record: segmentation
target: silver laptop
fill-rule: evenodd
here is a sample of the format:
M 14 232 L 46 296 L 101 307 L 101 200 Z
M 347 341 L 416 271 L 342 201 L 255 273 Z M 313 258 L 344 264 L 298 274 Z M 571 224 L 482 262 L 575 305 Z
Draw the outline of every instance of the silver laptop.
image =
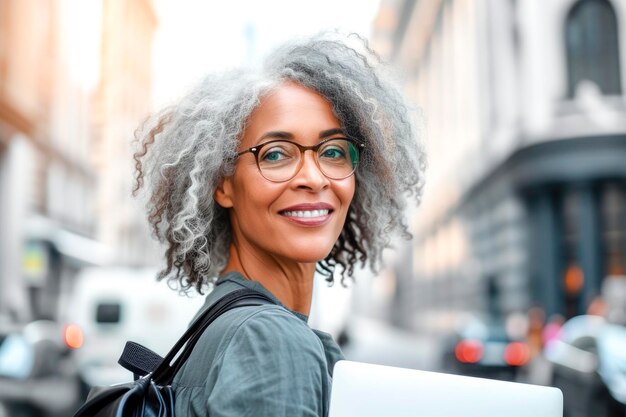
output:
M 334 368 L 329 417 L 488 417 L 563 417 L 563 399 L 561 391 L 557 388 L 423 371 L 346 361 L 339 361 Z

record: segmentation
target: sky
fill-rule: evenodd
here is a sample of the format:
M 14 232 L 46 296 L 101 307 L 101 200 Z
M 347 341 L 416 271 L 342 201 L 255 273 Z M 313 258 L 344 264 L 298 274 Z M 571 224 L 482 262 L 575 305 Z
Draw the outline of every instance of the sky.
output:
M 292 37 L 312 34 L 325 29 L 338 29 L 344 31 L 355 32 L 367 37 L 370 33 L 371 25 L 379 6 L 379 0 L 256 0 L 156 0 L 155 3 L 159 24 L 154 40 L 153 73 L 153 100 L 156 106 L 170 103 L 206 73 L 245 64 L 261 57 L 275 46 Z

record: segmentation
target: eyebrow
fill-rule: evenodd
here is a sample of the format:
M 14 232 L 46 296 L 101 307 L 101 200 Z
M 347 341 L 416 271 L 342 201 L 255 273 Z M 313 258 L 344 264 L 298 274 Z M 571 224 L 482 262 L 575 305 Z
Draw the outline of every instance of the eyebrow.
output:
M 270 131 L 262 135 L 257 141 L 260 142 L 267 138 L 274 139 L 286 139 L 293 140 L 294 136 L 292 133 L 284 131 Z M 319 139 L 322 139 L 332 135 L 339 134 L 344 134 L 345 136 L 345 131 L 341 128 L 334 128 L 327 130 L 321 131 L 319 135 Z
M 292 140 L 294 139 L 294 135 L 288 132 L 282 131 L 269 131 L 271 132 L 267 132 L 261 136 L 258 140 L 259 143 L 265 139 L 271 138 L 280 139 L 288 139 Z
M 329 136 L 337 134 L 345 134 L 344 130 L 340 128 L 334 128 L 332 129 L 331 129 L 320 132 L 319 137 L 319 139 L 322 139 Z

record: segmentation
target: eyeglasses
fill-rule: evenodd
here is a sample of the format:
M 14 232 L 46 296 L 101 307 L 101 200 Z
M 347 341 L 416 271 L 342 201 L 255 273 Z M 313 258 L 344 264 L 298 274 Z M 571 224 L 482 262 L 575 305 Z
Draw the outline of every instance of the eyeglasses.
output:
M 314 152 L 314 159 L 321 172 L 329 179 L 339 180 L 351 176 L 355 171 L 358 164 L 360 150 L 365 149 L 365 145 L 348 138 L 329 138 L 313 146 L 304 146 L 294 142 L 282 139 L 269 141 L 238 153 L 238 157 L 249 152 L 255 155 L 257 167 L 264 178 L 272 182 L 285 182 L 294 178 L 302 166 L 304 159 L 304 152 L 310 150 Z

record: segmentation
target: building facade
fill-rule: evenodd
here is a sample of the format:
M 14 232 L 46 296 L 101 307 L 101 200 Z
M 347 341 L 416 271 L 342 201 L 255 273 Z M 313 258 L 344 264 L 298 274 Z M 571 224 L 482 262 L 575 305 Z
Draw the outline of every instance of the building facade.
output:
M 97 213 L 97 237 L 105 244 L 114 250 L 116 263 L 138 266 L 156 264 L 156 245 L 150 237 L 150 230 L 137 202 L 131 196 L 133 185 L 133 151 L 134 131 L 150 112 L 152 81 L 152 40 L 158 23 L 151 0 L 124 1 L 120 0 L 104 0 L 103 4 L 102 23 L 103 27 L 101 75 L 95 98 L 96 108 L 95 116 L 96 132 L 95 140 L 97 149 L 95 161 L 100 177 Z
M 3 1 L 0 5 L 0 143 L 0 187 L 2 198 L 0 202 L 0 288 L 0 313 L 22 319 L 53 318 L 56 312 L 55 301 L 62 290 L 63 278 L 91 259 L 80 251 L 77 242 L 97 245 L 93 239 L 94 225 L 93 211 L 90 206 L 96 177 L 90 163 L 89 123 L 85 116 L 89 110 L 84 88 L 65 67 L 71 54 L 80 54 L 82 46 L 68 43 L 72 25 L 66 26 L 70 2 Z
M 585 312 L 592 300 L 601 294 L 604 280 L 625 280 L 626 254 L 626 60 L 626 0 L 557 0 L 543 3 L 534 0 L 384 0 L 374 26 L 373 46 L 403 72 L 406 93 L 422 108 L 426 118 L 425 138 L 430 166 L 422 206 L 414 218 L 415 237 L 407 254 L 396 261 L 393 270 L 399 290 L 394 300 L 398 324 L 409 327 L 448 326 L 458 314 L 474 311 L 501 317 L 537 306 L 549 314 L 561 314 L 568 317 Z
M 132 42 L 136 51 L 143 47 L 128 73 L 135 78 L 135 86 L 126 94 L 133 94 L 147 112 L 146 97 L 150 98 L 149 55 L 155 22 L 150 2 L 110 0 L 87 2 L 76 0 L 58 0 L 42 2 L 33 0 L 5 0 L 0 3 L 0 319 L 6 317 L 22 321 L 43 318 L 56 319 L 58 314 L 59 301 L 72 285 L 78 271 L 86 266 L 119 262 L 123 248 L 105 241 L 99 234 L 100 219 L 98 209 L 101 200 L 103 176 L 110 174 L 101 159 L 102 140 L 110 139 L 101 131 L 114 129 L 117 120 L 103 122 L 97 118 L 99 87 L 117 82 L 108 76 L 123 69 L 101 68 L 101 62 L 109 62 L 103 47 L 109 38 L 117 36 L 115 28 L 103 22 L 107 11 L 117 5 L 119 15 L 133 14 L 136 19 L 144 18 L 150 23 L 140 28 L 146 30 Z M 124 201 L 131 200 L 129 192 Z

